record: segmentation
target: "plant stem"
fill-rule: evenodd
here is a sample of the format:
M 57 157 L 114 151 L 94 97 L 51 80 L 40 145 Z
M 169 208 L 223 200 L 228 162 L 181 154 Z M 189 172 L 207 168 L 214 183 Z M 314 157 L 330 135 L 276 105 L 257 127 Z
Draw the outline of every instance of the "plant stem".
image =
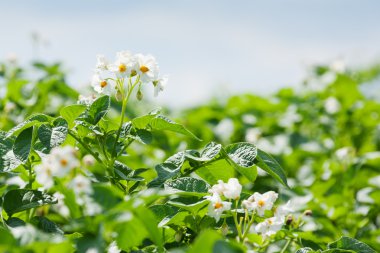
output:
M 232 212 L 233 219 L 238 233 L 239 241 L 242 241 L 242 238 L 241 227 L 238 222 L 237 217 L 237 212 Z
M 68 132 L 70 136 L 71 136 L 87 150 L 99 163 L 103 164 L 103 162 L 98 156 L 98 155 L 94 153 L 91 149 L 91 148 L 88 147 L 86 143 L 84 143 L 81 139 L 76 136 L 74 132 L 71 131 L 73 130 L 69 130 Z
M 292 240 L 290 239 L 288 239 L 287 242 L 283 248 L 280 252 L 281 253 L 285 253 L 287 248 L 288 248 Z
M 245 239 L 248 234 L 248 233 L 250 229 L 250 228 L 254 222 L 254 218 L 255 214 L 253 211 L 251 218 L 248 223 L 248 225 L 247 225 L 242 237 L 243 241 Z

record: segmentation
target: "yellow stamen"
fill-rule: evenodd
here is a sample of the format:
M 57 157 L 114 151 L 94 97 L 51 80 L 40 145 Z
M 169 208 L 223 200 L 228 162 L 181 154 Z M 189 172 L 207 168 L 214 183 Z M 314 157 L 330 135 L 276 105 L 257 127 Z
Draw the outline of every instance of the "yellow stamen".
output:
M 60 162 L 60 163 L 62 166 L 66 166 L 68 163 L 69 162 L 65 159 L 61 159 Z
M 217 201 L 214 205 L 214 208 L 217 209 L 224 207 L 223 206 L 223 204 L 218 202 Z
M 128 69 L 127 68 L 125 64 L 120 64 L 118 68 L 119 68 L 119 72 L 124 72 Z
M 144 73 L 148 72 L 149 70 L 149 68 L 147 66 L 143 65 L 140 67 L 140 71 Z
M 104 80 L 100 82 L 100 86 L 103 88 L 107 86 L 107 81 Z
M 259 200 L 258 203 L 259 206 L 262 207 L 265 205 L 265 201 L 261 200 Z

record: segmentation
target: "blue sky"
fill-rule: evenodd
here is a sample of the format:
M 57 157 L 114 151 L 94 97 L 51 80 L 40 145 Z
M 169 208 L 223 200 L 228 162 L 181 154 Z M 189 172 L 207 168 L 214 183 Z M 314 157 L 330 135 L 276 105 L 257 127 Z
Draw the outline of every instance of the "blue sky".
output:
M 324 63 L 343 58 L 350 65 L 366 64 L 380 60 L 380 1 L 329 0 L 205 1 L 116 1 L 112 0 L 54 1 L 38 0 L 20 1 L 14 0 L 0 2 L 0 57 L 5 58 L 11 53 L 16 54 L 21 62 L 27 62 L 35 56 L 48 61 L 62 60 L 69 73 L 69 81 L 72 86 L 83 87 L 90 80 L 95 61 L 95 55 L 99 53 L 105 54 L 112 59 L 117 51 L 128 50 L 155 55 L 161 67 L 161 72 L 171 75 L 167 90 L 154 102 L 176 106 L 188 106 L 204 101 L 210 96 L 243 92 L 267 94 L 285 85 L 294 85 L 300 82 L 306 73 L 307 66 L 313 63 Z M 44 42 L 37 52 L 32 47 L 31 32 L 38 32 Z

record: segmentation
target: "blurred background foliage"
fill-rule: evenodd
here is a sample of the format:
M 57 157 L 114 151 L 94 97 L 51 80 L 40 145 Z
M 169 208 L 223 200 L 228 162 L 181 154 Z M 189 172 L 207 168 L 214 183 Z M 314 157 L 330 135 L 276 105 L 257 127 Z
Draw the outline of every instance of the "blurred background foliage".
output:
M 212 99 L 206 104 L 180 110 L 173 108 L 162 108 L 165 114 L 183 124 L 203 141 L 199 141 L 171 133 L 158 132 L 154 134 L 152 145 L 148 146 L 135 143 L 130 147 L 128 164 L 133 168 L 151 168 L 173 154 L 186 148 L 199 149 L 209 142 L 214 141 L 225 144 L 243 141 L 251 142 L 275 157 L 286 171 L 291 189 L 286 189 L 276 182 L 264 172 L 260 170 L 258 179 L 253 186 L 245 178 L 240 178 L 246 189 L 262 192 L 270 190 L 279 191 L 283 202 L 291 199 L 302 210 L 310 209 L 313 213 L 299 234 L 304 246 L 310 245 L 315 248 L 346 235 L 361 240 L 380 252 L 380 103 L 374 92 L 379 88 L 376 84 L 380 75 L 380 65 L 375 65 L 359 70 L 347 70 L 338 65 L 315 66 L 309 73 L 304 82 L 295 88 L 284 88 L 270 96 L 260 96 L 252 94 L 244 94 L 222 99 Z M 44 113 L 58 117 L 60 108 L 77 102 L 79 93 L 68 85 L 60 64 L 47 64 L 35 61 L 31 66 L 21 67 L 14 62 L 2 62 L 0 66 L 0 130 L 7 131 L 33 113 Z M 154 109 L 145 98 L 142 102 L 134 101 L 128 107 L 127 114 L 130 119 Z M 114 100 L 112 104 L 113 109 L 109 116 L 116 120 L 120 115 L 120 109 Z M 155 178 L 153 168 L 146 177 Z

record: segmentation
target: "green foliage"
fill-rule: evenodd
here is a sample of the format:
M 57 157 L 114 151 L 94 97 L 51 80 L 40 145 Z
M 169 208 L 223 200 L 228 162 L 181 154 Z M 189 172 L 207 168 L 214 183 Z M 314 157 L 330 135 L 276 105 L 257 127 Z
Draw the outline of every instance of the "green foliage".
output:
M 67 85 L 60 64 L 47 65 L 39 62 L 32 67 L 43 75 L 37 80 L 31 80 L 23 68 L 1 64 L 0 86 L 6 87 L 5 95 L 0 98 L 0 201 L 1 207 L 0 252 L 85 252 L 91 250 L 106 252 L 112 244 L 126 252 L 263 252 L 344 252 L 371 253 L 380 251 L 379 235 L 380 191 L 379 181 L 380 155 L 380 102 L 363 91 L 362 85 L 376 80 L 380 74 L 378 66 L 358 71 L 338 72 L 328 66 L 317 66 L 305 81 L 303 87 L 285 88 L 268 98 L 248 94 L 238 95 L 181 111 L 175 122 L 169 109 L 151 111 L 149 101 L 137 102 L 132 99 L 140 82 L 128 83 L 128 90 L 119 88 L 117 96 L 105 95 L 77 103 L 78 93 Z M 278 192 L 281 204 L 288 202 L 295 209 L 293 213 L 284 217 L 286 224 L 273 234 L 267 236 L 257 232 L 257 225 L 275 215 L 284 206 L 276 204 L 260 215 L 242 205 L 254 193 L 264 193 L 270 191 Z M 222 197 L 221 203 L 210 200 L 217 184 L 225 190 L 230 178 L 236 178 L 244 185 L 239 198 Z M 217 220 L 212 212 L 229 202 L 233 211 L 225 211 Z

